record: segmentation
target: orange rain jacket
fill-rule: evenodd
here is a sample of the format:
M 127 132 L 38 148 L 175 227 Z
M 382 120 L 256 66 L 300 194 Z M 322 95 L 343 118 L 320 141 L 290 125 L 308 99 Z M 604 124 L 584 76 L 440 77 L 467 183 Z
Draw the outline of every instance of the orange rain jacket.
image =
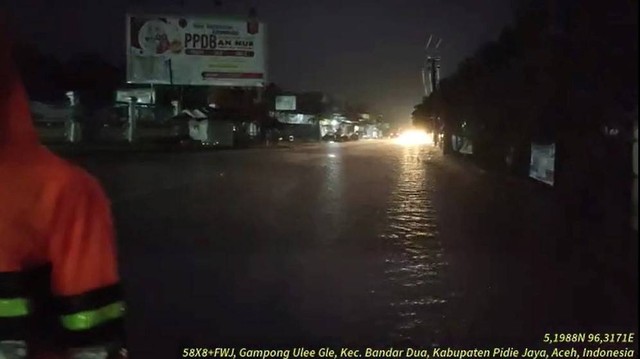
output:
M 39 143 L 37 133 L 33 125 L 26 93 L 10 55 L 11 43 L 7 40 L 6 27 L 0 22 L 0 316 L 0 341 L 22 340 L 27 342 L 31 353 L 34 348 L 74 348 L 121 340 L 122 320 L 124 306 L 120 296 L 115 249 L 114 232 L 109 203 L 99 183 L 85 171 L 68 163 L 51 153 Z

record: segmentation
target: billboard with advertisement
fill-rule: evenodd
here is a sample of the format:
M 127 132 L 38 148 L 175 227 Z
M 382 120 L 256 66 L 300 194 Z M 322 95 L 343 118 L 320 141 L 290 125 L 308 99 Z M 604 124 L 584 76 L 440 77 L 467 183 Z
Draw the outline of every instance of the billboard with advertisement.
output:
M 132 97 L 134 97 L 137 99 L 137 103 L 148 104 L 154 104 L 156 95 L 154 89 L 150 88 L 141 88 L 139 89 L 127 89 L 117 90 L 116 95 L 116 102 L 129 102 Z
M 265 24 L 252 22 L 245 18 L 136 15 L 127 15 L 127 82 L 131 83 L 255 87 L 263 87 L 266 81 L 266 57 Z
M 531 154 L 529 176 L 534 179 L 552 186 L 554 185 L 555 163 L 555 144 L 546 145 L 531 143 Z
M 632 154 L 633 161 L 632 166 L 633 177 L 632 190 L 632 226 L 637 232 L 638 228 L 638 124 L 637 119 L 634 125 Z
M 295 113 L 285 112 L 275 112 L 275 116 L 278 121 L 282 123 L 291 124 L 315 124 L 315 116 L 311 115 Z
M 296 96 L 276 96 L 275 105 L 276 112 L 277 111 L 294 111 L 297 109 L 296 106 Z
M 454 151 L 464 154 L 471 155 L 473 154 L 473 144 L 471 140 L 469 138 L 455 135 L 452 135 L 452 146 Z

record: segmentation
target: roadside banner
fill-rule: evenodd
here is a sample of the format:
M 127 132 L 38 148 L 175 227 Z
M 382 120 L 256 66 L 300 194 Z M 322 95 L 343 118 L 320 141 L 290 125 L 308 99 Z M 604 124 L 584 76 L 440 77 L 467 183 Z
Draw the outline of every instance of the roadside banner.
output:
M 275 110 L 278 111 L 294 111 L 297 109 L 296 106 L 296 96 L 277 96 L 275 100 Z
M 266 69 L 265 26 L 261 23 L 254 23 L 248 27 L 248 19 L 228 17 L 202 17 L 151 15 L 128 15 L 126 20 L 127 28 L 127 79 L 129 83 L 252 87 L 263 87 L 266 81 Z
M 454 150 L 455 151 L 460 153 L 469 155 L 473 154 L 473 145 L 472 141 L 468 138 L 462 136 L 452 135 L 452 146 Z
M 529 175 L 531 178 L 552 186 L 554 185 L 555 163 L 555 144 L 548 145 L 532 143 L 531 146 L 531 155 Z

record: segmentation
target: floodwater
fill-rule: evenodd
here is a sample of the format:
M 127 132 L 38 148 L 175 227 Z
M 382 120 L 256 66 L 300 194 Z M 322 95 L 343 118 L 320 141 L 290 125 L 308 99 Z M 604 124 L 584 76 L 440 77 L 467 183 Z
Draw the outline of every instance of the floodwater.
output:
M 102 180 L 112 200 L 118 229 L 121 272 L 129 306 L 127 329 L 132 357 L 176 358 L 182 347 L 220 347 L 289 348 L 300 344 L 309 347 L 429 347 L 453 343 L 540 343 L 543 332 L 591 325 L 629 330 L 637 327 L 634 296 L 616 292 L 598 277 L 580 268 L 581 281 L 575 281 L 577 268 L 555 262 L 550 235 L 539 229 L 555 227 L 545 217 L 544 196 L 523 196 L 516 185 L 506 185 L 447 160 L 433 147 L 403 147 L 388 141 L 360 141 L 356 143 L 322 144 L 291 149 L 234 151 L 181 154 L 145 154 L 87 159 L 81 162 Z M 583 298 L 583 310 L 574 305 L 576 298 Z M 597 308 L 605 314 L 594 317 L 592 308 Z M 533 214 L 536 203 L 542 210 Z

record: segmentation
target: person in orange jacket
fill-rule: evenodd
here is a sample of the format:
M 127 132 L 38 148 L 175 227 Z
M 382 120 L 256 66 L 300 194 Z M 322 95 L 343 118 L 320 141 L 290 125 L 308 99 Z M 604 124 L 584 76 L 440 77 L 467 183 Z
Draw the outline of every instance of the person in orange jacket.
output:
M 104 358 L 122 355 L 124 344 L 123 326 L 124 304 L 121 296 L 117 268 L 114 230 L 109 202 L 97 180 L 83 170 L 57 157 L 41 145 L 32 122 L 27 95 L 12 59 L 5 23 L 0 16 L 0 143 L 0 358 Z

